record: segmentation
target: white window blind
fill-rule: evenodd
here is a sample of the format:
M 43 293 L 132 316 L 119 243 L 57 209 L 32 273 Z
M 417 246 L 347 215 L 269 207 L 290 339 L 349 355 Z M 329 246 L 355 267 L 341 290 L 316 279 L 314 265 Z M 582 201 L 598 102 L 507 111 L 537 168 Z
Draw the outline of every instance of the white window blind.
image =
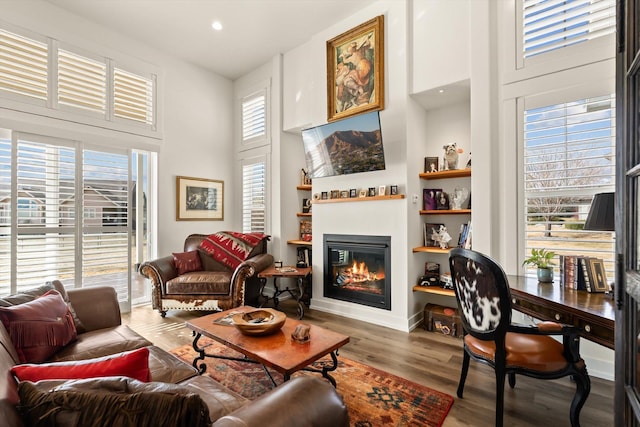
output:
M 261 138 L 266 136 L 266 96 L 264 91 L 246 97 L 242 99 L 242 141 L 246 142 L 253 139 Z
M 0 90 L 9 92 L 41 100 L 46 100 L 48 95 L 48 48 L 47 44 L 0 29 Z
M 523 0 L 523 53 L 525 58 L 530 57 L 614 33 L 616 29 L 616 19 L 615 0 Z
M 266 162 L 263 160 L 243 164 L 242 169 L 242 187 L 243 191 L 242 208 L 243 232 L 265 232 L 266 210 L 265 199 L 266 201 Z
M 153 108 L 154 104 L 154 85 L 152 79 L 143 77 L 126 71 L 119 68 L 114 68 L 114 116 L 120 118 L 131 120 L 150 125 L 154 124 L 154 112 Z
M 104 114 L 106 110 L 106 99 L 107 67 L 105 62 L 100 62 L 62 49 L 58 49 L 58 102 L 62 105 L 66 105 L 87 110 L 93 111 Z
M 524 153 L 525 227 L 525 248 L 527 255 L 532 248 L 544 248 L 553 250 L 558 254 L 591 256 L 604 259 L 607 269 L 613 271 L 614 237 L 612 233 L 582 230 L 594 194 L 615 190 L 615 95 L 602 96 L 526 110 L 524 117 Z

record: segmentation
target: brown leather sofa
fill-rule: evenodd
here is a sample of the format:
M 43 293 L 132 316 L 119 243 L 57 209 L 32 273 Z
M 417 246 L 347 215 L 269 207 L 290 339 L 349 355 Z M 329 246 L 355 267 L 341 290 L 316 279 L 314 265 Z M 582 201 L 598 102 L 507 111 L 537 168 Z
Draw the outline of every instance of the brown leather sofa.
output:
M 115 291 L 109 286 L 67 290 L 68 299 L 86 330 L 78 335 L 77 339 L 55 354 L 51 361 L 72 361 L 105 356 L 143 347 L 149 348 L 149 365 L 152 383 L 147 382 L 159 392 L 175 383 L 200 396 L 208 409 L 210 420 L 214 426 L 264 426 L 266 419 L 271 427 L 296 425 L 315 426 L 348 426 L 347 410 L 341 398 L 332 386 L 318 377 L 307 376 L 293 379 L 268 392 L 254 401 L 250 401 L 234 393 L 206 375 L 199 376 L 192 366 L 183 362 L 169 353 L 157 347 L 122 323 Z M 15 379 L 11 376 L 10 369 L 18 363 L 19 358 L 6 330 L 0 321 L 0 424 L 9 427 L 22 427 L 26 425 L 19 409 L 20 402 Z M 61 410 L 56 420 L 56 425 L 76 425 L 77 419 Z M 101 381 L 105 381 L 105 390 L 116 382 L 118 377 L 97 379 L 92 387 L 100 389 Z M 46 388 L 49 381 L 40 381 L 35 385 Z M 83 407 L 77 411 L 92 410 Z M 159 425 L 152 422 L 144 425 Z M 57 281 L 56 288 L 62 285 Z
M 184 252 L 197 250 L 200 258 L 202 270 L 190 272 L 180 275 L 174 261 L 173 255 L 142 263 L 138 271 L 152 281 L 152 307 L 158 310 L 164 318 L 168 310 L 224 310 L 244 305 L 257 305 L 260 284 L 257 278 L 258 273 L 273 264 L 273 256 L 267 253 L 268 235 L 255 247 L 246 260 L 234 270 L 214 260 L 212 256 L 200 249 L 200 244 L 208 236 L 203 234 L 191 234 L 186 239 L 184 245 Z

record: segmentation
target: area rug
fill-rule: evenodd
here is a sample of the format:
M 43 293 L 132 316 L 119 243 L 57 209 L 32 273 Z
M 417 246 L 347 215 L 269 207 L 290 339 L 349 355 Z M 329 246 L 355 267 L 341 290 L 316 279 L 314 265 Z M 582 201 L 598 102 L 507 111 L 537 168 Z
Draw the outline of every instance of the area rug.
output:
M 342 396 L 347 405 L 352 427 L 403 426 L 441 426 L 454 401 L 452 396 L 432 389 L 364 364 L 339 356 L 337 370 L 331 373 L 337 383 L 337 390 Z M 261 365 L 237 361 L 206 358 L 207 369 L 205 373 L 235 392 L 252 400 L 272 389 L 273 385 Z M 201 339 L 198 344 L 206 344 L 206 353 L 240 357 L 239 353 L 213 341 Z M 190 345 L 184 345 L 170 352 L 190 364 L 197 354 Z M 277 384 L 282 383 L 282 374 L 269 370 Z M 314 364 L 316 368 L 324 363 L 331 364 L 329 357 L 318 361 Z M 293 375 L 320 375 L 315 373 L 301 371 Z

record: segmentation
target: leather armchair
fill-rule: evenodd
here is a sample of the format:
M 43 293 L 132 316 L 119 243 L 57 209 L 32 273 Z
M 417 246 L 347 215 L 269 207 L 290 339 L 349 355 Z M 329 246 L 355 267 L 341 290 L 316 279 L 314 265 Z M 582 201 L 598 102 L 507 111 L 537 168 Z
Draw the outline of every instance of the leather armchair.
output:
M 252 250 L 247 259 L 234 270 L 216 261 L 206 252 L 200 249 L 200 243 L 208 236 L 203 234 L 191 234 L 185 239 L 184 252 L 197 250 L 203 270 L 190 272 L 180 275 L 174 262 L 173 255 L 142 263 L 139 268 L 139 272 L 152 281 L 152 307 L 160 312 L 163 318 L 168 310 L 203 310 L 210 311 L 225 310 L 244 305 L 257 305 L 260 285 L 257 277 L 258 273 L 273 264 L 273 256 L 267 253 L 268 235 Z

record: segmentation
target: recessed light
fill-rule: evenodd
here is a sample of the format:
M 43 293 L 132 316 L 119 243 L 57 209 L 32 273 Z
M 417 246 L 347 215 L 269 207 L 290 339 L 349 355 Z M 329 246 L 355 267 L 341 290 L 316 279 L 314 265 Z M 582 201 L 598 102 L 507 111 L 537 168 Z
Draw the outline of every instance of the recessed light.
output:
M 214 21 L 211 26 L 212 26 L 213 29 L 219 31 L 223 29 L 222 24 L 218 21 Z
M 439 92 L 439 93 L 443 93 L 446 91 L 444 89 L 440 89 Z

